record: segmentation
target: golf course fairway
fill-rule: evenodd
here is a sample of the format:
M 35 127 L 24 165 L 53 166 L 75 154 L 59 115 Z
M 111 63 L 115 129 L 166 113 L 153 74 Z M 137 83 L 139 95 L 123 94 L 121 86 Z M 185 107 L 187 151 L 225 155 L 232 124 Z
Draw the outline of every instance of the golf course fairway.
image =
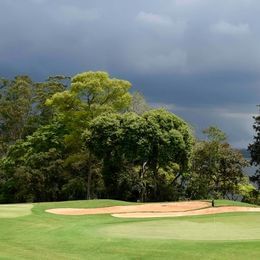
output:
M 89 201 L 76 201 L 45 203 L 0 205 L 0 259 L 237 259 L 260 259 L 260 213 L 252 212 L 241 212 L 182 217 L 141 219 L 135 218 L 116 218 L 109 214 L 73 216 L 67 215 L 58 215 L 46 212 L 45 210 L 56 208 L 95 208 L 130 205 L 137 204 L 120 201 L 106 200 L 93 200 Z M 242 203 L 235 203 L 231 201 L 216 201 L 216 206 L 249 206 Z

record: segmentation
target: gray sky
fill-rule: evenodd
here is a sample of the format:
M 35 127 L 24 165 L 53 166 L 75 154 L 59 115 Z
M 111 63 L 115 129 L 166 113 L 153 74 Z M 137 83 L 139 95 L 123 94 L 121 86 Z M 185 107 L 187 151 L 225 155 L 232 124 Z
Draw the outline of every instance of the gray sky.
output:
M 217 125 L 228 134 L 229 140 L 235 147 L 246 147 L 252 139 L 252 117 L 257 111 L 256 104 L 260 104 L 260 0 L 254 0 L 94 0 L 0 0 L 0 76 L 11 77 L 18 74 L 28 74 L 37 80 L 42 80 L 51 74 L 64 74 L 69 75 L 88 70 L 106 70 L 113 76 L 129 80 L 133 85 L 133 89 L 141 91 L 150 103 L 156 106 L 164 106 L 190 122 L 198 134 L 204 128 L 212 124 Z

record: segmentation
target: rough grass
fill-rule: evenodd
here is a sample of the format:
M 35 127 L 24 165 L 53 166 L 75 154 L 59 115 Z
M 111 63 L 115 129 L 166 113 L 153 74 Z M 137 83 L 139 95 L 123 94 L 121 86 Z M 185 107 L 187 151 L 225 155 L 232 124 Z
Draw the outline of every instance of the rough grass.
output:
M 125 202 L 105 200 L 96 200 L 92 201 L 75 201 L 55 203 L 41 203 L 35 204 L 30 215 L 14 218 L 2 218 L 0 222 L 0 259 L 124 259 L 237 259 L 260 259 L 260 239 L 252 240 L 247 238 L 253 234 L 256 238 L 259 231 L 260 213 L 234 213 L 215 215 L 215 223 L 224 224 L 224 229 L 234 224 L 233 232 L 239 232 L 242 228 L 248 237 L 237 240 L 187 240 L 189 235 L 194 237 L 202 234 L 202 226 L 206 227 L 204 233 L 208 231 L 207 226 L 214 223 L 213 216 L 201 216 L 161 219 L 120 219 L 107 215 L 79 216 L 64 216 L 47 213 L 43 210 L 50 208 L 63 207 L 99 207 L 130 204 Z M 180 226 L 186 234 L 185 238 L 177 238 L 172 235 Z

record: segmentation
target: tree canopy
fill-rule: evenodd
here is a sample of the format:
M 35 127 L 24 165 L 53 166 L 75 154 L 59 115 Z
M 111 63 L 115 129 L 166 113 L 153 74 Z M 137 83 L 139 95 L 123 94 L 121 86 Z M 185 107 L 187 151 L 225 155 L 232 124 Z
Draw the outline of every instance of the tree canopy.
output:
M 175 177 L 176 181 L 184 171 L 188 169 L 192 146 L 192 136 L 188 126 L 184 121 L 166 110 L 158 109 L 160 110 L 151 110 L 145 113 L 141 116 L 133 113 L 117 114 L 108 114 L 102 115 L 94 119 L 91 124 L 89 129 L 85 132 L 86 146 L 99 158 L 103 160 L 103 173 L 105 177 L 110 176 L 107 180 L 107 186 L 112 185 L 111 190 L 113 193 L 115 184 L 111 178 L 111 171 L 116 171 L 121 172 L 125 170 L 122 165 L 126 165 L 132 164 L 132 168 L 140 168 L 141 172 L 139 176 L 141 183 L 148 173 L 153 178 L 153 200 L 158 200 L 158 175 L 160 169 L 165 169 L 174 164 L 179 170 Z
M 11 80 L 1 79 L 0 86 L 0 202 L 53 201 L 75 199 L 108 198 L 136 201 L 165 201 L 185 199 L 205 199 L 215 197 L 225 198 L 227 197 L 240 198 L 244 200 L 257 202 L 258 194 L 242 171 L 247 164 L 240 153 L 229 145 L 225 134 L 214 125 L 204 130 L 207 140 L 195 140 L 192 130 L 186 121 L 166 109 L 153 109 L 139 92 L 130 93 L 131 83 L 125 80 L 114 78 L 104 71 L 88 71 L 69 77 L 60 75 L 50 77 L 42 82 L 34 82 L 29 76 L 18 76 Z M 257 133 L 254 144 L 250 145 L 252 163 L 258 165 L 259 119 L 254 126 Z

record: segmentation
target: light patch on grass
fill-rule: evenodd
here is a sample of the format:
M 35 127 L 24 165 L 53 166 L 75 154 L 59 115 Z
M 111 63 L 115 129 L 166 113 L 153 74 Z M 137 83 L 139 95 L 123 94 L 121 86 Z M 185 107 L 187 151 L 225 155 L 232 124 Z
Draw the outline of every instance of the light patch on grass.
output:
M 32 204 L 3 204 L 5 205 L 0 205 L 0 218 L 14 218 L 29 215 L 31 214 L 31 210 L 33 206 Z
M 235 216 L 228 216 L 228 215 L 220 217 L 212 216 L 196 220 L 197 219 L 183 220 L 170 220 L 172 219 L 156 221 L 158 220 L 144 222 L 133 222 L 116 224 L 112 226 L 107 226 L 99 231 L 105 235 L 123 238 L 142 239 L 163 239 L 186 240 L 227 240 L 260 240 L 260 214 L 245 214 L 247 215 Z

